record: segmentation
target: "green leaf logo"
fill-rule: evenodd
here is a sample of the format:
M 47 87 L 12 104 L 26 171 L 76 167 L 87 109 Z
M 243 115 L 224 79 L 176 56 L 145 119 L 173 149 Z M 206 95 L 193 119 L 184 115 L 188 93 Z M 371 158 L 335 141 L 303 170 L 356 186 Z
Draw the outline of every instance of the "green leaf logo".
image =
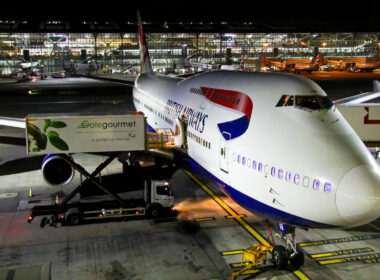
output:
M 70 149 L 69 148 L 66 142 L 62 139 L 54 135 L 49 135 L 48 133 L 48 137 L 51 144 L 56 148 L 62 151 L 66 151 Z
M 38 152 L 46 149 L 48 140 L 49 140 L 50 144 L 61 151 L 66 151 L 70 149 L 67 144 L 64 140 L 60 138 L 59 134 L 55 131 L 46 131 L 51 127 L 59 129 L 68 126 L 64 122 L 60 121 L 51 121 L 50 119 L 46 119 L 44 124 L 43 133 L 39 128 L 28 121 L 27 124 L 27 130 L 32 139 L 28 139 L 28 151 L 32 150 L 34 152 Z M 31 145 L 34 144 L 34 147 Z
M 59 128 L 63 128 L 67 126 L 64 122 L 58 121 L 51 121 L 50 123 L 50 127 Z

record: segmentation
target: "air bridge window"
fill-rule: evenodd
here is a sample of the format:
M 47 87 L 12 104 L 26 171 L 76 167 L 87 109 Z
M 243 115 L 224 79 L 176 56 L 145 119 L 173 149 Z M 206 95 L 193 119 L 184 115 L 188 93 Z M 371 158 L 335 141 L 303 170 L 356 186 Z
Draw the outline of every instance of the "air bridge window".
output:
M 296 96 L 295 99 L 296 97 L 295 107 L 299 108 L 303 108 L 307 109 L 312 110 L 330 109 L 333 105 L 333 104 L 330 99 L 326 96 Z

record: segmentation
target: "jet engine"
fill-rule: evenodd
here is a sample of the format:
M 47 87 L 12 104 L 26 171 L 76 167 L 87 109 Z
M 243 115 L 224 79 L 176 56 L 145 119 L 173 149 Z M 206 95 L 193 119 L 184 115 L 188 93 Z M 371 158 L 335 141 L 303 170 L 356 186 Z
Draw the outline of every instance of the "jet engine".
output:
M 71 166 L 57 155 L 55 154 L 48 154 L 43 160 L 41 168 L 44 180 L 49 184 L 55 186 L 64 186 L 70 183 L 74 176 L 74 170 L 72 166 Z

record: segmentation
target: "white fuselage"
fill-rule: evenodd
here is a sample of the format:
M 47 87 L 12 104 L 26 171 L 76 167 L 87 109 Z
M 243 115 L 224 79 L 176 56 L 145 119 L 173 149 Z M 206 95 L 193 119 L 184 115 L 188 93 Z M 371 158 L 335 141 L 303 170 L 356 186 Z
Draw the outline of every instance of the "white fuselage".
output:
M 155 128 L 168 128 L 175 129 L 176 119 L 185 116 L 188 122 L 187 132 L 188 154 L 198 168 L 208 175 L 227 193 L 237 202 L 249 210 L 283 222 L 304 226 L 354 226 L 367 223 L 375 219 L 380 215 L 379 207 L 379 172 L 376 162 L 372 158 L 359 138 L 334 106 L 328 109 L 308 110 L 294 106 L 276 106 L 283 95 L 296 96 L 326 96 L 322 89 L 312 81 L 297 76 L 284 74 L 223 71 L 215 71 L 194 76 L 185 80 L 171 77 L 142 74 L 136 80 L 133 94 L 135 107 L 146 115 L 148 124 Z

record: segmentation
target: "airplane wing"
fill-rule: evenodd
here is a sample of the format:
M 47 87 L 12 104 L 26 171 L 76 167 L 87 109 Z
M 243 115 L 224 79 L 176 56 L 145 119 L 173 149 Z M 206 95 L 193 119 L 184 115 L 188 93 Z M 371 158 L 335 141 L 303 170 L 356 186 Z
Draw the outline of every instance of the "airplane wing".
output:
M 360 104 L 374 99 L 380 97 L 380 82 L 377 80 L 373 80 L 373 85 L 374 91 L 370 92 L 368 92 L 349 97 L 334 101 L 335 106 L 336 105 L 349 105 Z
M 365 144 L 372 147 L 380 145 L 380 103 L 376 102 L 380 95 L 380 85 L 379 81 L 374 81 L 374 91 L 360 94 L 335 101 L 334 103 L 342 114 Z

